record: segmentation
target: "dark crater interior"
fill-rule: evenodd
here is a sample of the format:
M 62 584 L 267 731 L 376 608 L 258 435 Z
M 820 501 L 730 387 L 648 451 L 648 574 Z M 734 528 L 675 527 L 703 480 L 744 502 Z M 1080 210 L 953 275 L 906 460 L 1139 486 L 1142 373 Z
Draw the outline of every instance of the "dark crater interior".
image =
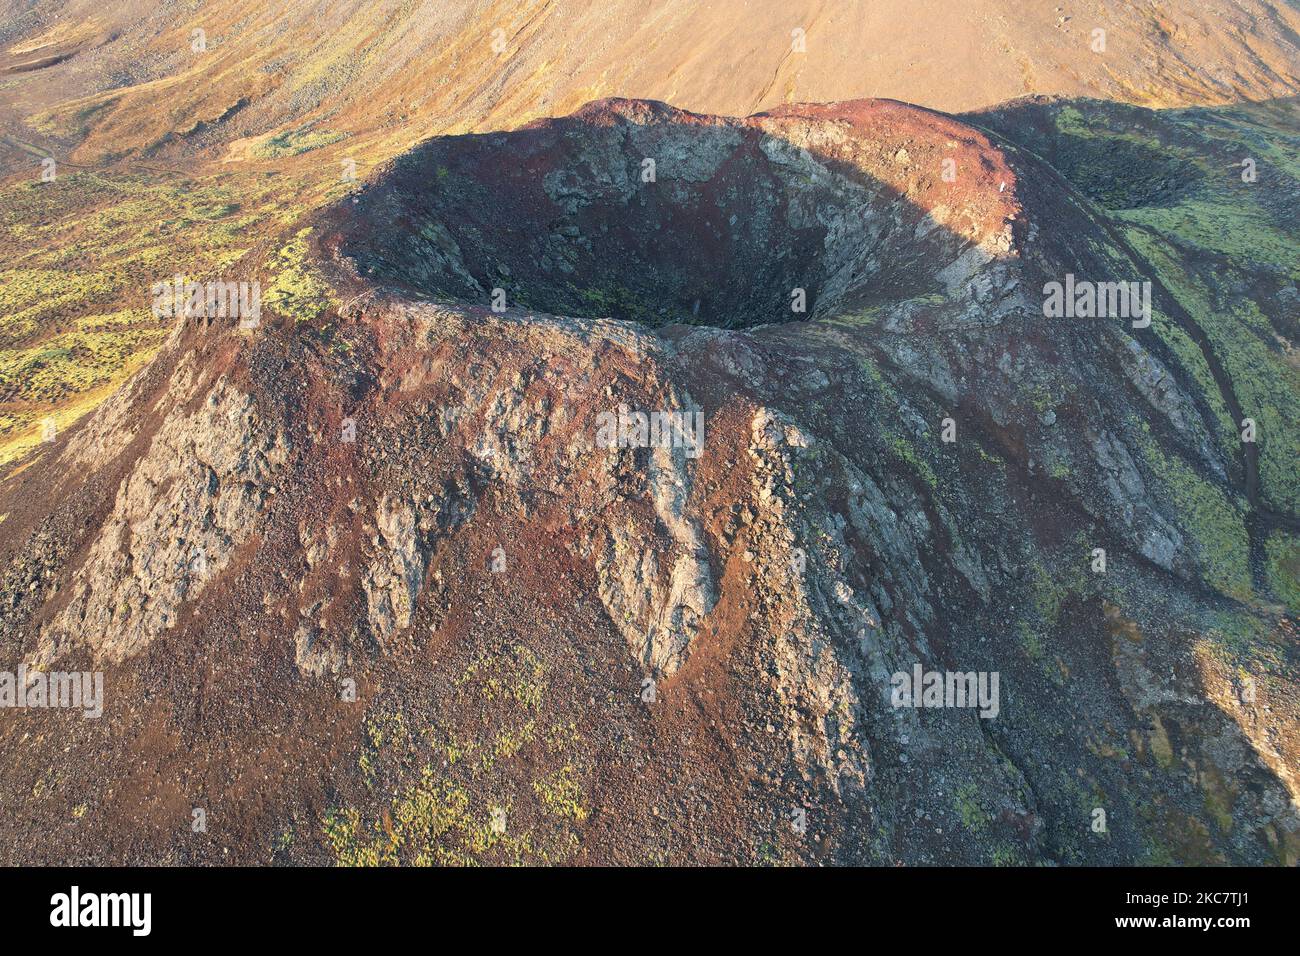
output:
M 339 214 L 349 217 L 339 248 L 368 280 L 440 301 L 491 306 L 495 290 L 504 290 L 507 306 L 561 315 L 619 318 L 654 326 L 681 323 L 737 328 L 800 320 L 862 308 L 872 299 L 929 291 L 936 284 L 923 230 L 898 208 L 899 197 L 851 163 L 822 158 L 752 126 L 677 114 L 660 122 L 632 123 L 619 116 L 579 114 L 510 132 L 434 138 L 396 160 Z M 801 288 L 805 310 L 796 311 Z

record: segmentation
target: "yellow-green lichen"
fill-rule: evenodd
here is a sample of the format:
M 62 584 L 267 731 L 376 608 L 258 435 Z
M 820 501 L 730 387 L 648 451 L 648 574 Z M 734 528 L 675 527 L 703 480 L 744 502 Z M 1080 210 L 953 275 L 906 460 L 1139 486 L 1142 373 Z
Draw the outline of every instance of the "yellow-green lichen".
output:
M 307 238 L 312 231 L 310 227 L 298 231 L 276 254 L 267 265 L 273 277 L 263 296 L 264 303 L 282 314 L 292 318 L 297 322 L 305 322 L 313 320 L 329 309 L 336 308 L 338 304 L 330 287 L 309 260 Z
M 580 823 L 587 819 L 589 812 L 581 803 L 581 789 L 576 779 L 574 768 L 570 765 L 566 765 L 558 770 L 535 782 L 533 788 L 550 812 L 558 816 L 569 818 Z
M 1270 587 L 1275 597 L 1285 603 L 1292 612 L 1300 610 L 1300 537 L 1284 532 L 1275 532 L 1266 539 L 1265 548 L 1267 564 L 1267 575 Z
M 1164 453 L 1148 436 L 1144 446 L 1144 457 L 1169 494 L 1182 524 L 1191 534 L 1206 581 L 1221 593 L 1240 600 L 1250 600 L 1253 596 L 1249 565 L 1249 541 L 1245 523 L 1244 501 L 1233 493 L 1201 477 L 1176 455 Z

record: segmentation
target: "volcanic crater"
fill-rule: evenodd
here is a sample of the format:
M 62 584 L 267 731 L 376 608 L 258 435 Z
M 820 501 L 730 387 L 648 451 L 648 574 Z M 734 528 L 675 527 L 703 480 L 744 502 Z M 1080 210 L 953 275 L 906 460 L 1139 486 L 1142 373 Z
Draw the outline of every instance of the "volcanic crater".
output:
M 929 111 L 886 101 L 791 107 L 746 118 L 707 117 L 654 102 L 616 99 L 594 102 L 571 116 L 539 121 L 512 132 L 436 137 L 392 162 L 355 197 L 335 208 L 332 244 L 365 280 L 450 304 L 513 306 L 549 314 L 630 320 L 654 327 L 685 323 L 735 329 L 858 312 L 880 302 L 944 291 L 967 277 L 972 263 L 1010 251 L 1015 178 L 1000 152 L 972 130 Z
M 179 324 L 147 371 L 0 487 L 1 642 L 9 661 L 90 662 L 106 672 L 111 721 L 70 721 L 32 735 L 20 716 L 0 713 L 0 734 L 25 766 L 52 768 L 43 792 L 16 775 L 0 788 L 0 804 L 27 821 L 2 859 L 87 858 L 111 862 L 464 863 L 550 862 L 1127 863 L 1145 860 L 1294 863 L 1300 854 L 1295 726 L 1294 624 L 1242 602 L 1273 593 L 1251 548 L 1251 500 L 1240 444 L 1216 417 L 1219 387 L 1160 273 L 1087 198 L 1033 152 L 955 118 L 885 100 L 791 106 L 745 118 L 704 117 L 652 102 L 609 100 L 510 132 L 433 138 L 376 170 L 361 188 L 240 262 L 250 278 L 275 276 L 264 322 L 251 335 L 217 321 Z M 1066 275 L 1153 278 L 1156 322 L 1045 321 L 1039 289 Z M 1003 697 L 997 721 L 964 709 L 897 706 L 890 677 L 917 671 L 999 673 Z M 598 416 L 620 407 L 703 415 L 704 449 L 600 447 Z M 1252 673 L 1264 708 L 1236 709 L 1238 674 L 1194 636 L 1226 624 L 1261 629 Z M 1201 822 L 1209 806 L 1231 806 L 1231 827 Z M 496 806 L 511 807 L 505 835 L 484 829 Z M 192 835 L 188 813 L 206 806 L 211 834 Z M 101 790 L 80 791 L 84 766 L 100 767 Z M 1104 840 L 1089 826 L 1097 806 L 1111 823 Z M 1110 561 L 1105 574 L 1088 570 L 1096 548 Z M 808 836 L 789 825 L 804 809 Z

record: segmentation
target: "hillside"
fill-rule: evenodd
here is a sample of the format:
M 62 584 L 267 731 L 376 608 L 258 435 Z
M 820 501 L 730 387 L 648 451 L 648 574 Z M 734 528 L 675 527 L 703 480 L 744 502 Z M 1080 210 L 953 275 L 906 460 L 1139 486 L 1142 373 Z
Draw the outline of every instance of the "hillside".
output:
M 1257 195 L 1209 178 L 1155 177 L 1139 163 L 1126 183 L 1091 177 L 1070 137 L 1100 139 L 1102 152 L 1177 140 L 1189 117 L 1096 104 L 1028 101 L 960 119 L 886 100 L 790 106 L 742 119 L 693 115 L 656 102 L 609 100 L 511 132 L 435 138 L 381 166 L 357 188 L 233 265 L 278 290 L 252 334 L 225 320 L 180 322 L 142 375 L 0 487 L 9 661 L 105 668 L 110 720 L 0 714 L 6 750 L 39 776 L 4 783 L 9 860 L 134 862 L 537 863 L 1294 863 L 1300 844 L 1296 776 L 1295 509 L 1289 474 L 1269 466 L 1293 390 L 1283 308 L 1293 276 L 1258 242 L 1243 259 L 1185 225 L 1182 210 L 1227 204 L 1289 242 L 1290 171 L 1267 164 L 1275 188 Z M 1150 326 L 1110 318 L 1046 319 L 1040 290 L 1064 275 L 1146 277 L 1155 285 Z M 999 674 L 995 710 L 897 708 L 893 675 L 918 669 Z M 701 445 L 603 448 L 598 416 L 621 409 L 702 414 Z M 1292 140 L 1252 112 L 1215 111 L 1226 154 L 1284 155 Z M 1242 329 L 1225 332 L 1202 273 L 1238 276 Z M 1233 419 L 1248 408 L 1262 423 L 1257 449 L 1238 441 Z M 807 291 L 808 313 L 790 311 L 793 282 Z M 206 833 L 191 832 L 193 807 L 205 809 Z M 1218 335 L 1251 357 L 1243 368 Z

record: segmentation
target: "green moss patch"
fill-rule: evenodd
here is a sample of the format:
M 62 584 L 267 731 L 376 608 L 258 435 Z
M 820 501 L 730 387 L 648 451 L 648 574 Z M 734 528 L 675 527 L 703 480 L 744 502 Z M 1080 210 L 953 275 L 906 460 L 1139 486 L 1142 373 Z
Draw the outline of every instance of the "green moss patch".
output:
M 329 309 L 339 306 L 330 288 L 309 260 L 307 240 L 312 229 L 306 228 L 297 232 L 293 238 L 280 249 L 267 265 L 274 277 L 264 292 L 263 301 L 278 312 L 300 322 L 312 321 Z

